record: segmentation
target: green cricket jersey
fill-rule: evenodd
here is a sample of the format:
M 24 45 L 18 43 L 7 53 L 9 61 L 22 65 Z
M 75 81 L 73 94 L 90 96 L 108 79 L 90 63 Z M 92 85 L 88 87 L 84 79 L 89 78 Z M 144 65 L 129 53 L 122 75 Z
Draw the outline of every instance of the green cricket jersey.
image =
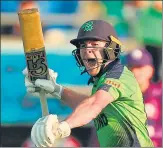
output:
M 95 125 L 100 146 L 105 147 L 154 147 L 152 142 L 148 134 L 146 122 L 147 120 L 142 94 L 138 84 L 134 76 L 131 71 L 129 71 L 127 67 L 121 64 L 119 58 L 108 65 L 101 74 L 101 76 L 97 77 L 93 84 L 92 94 L 96 93 L 99 90 L 103 90 L 108 92 L 116 99 L 112 103 L 108 104 L 94 120 Z

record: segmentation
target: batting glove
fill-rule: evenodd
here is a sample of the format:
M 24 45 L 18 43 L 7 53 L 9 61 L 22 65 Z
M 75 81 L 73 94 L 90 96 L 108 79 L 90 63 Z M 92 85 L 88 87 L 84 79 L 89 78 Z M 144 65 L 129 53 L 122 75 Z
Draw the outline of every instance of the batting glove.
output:
M 61 95 L 63 90 L 63 87 L 60 85 L 56 83 L 56 79 L 58 75 L 57 73 L 50 69 L 48 69 L 49 71 L 50 80 L 42 79 L 37 79 L 34 84 L 30 81 L 28 77 L 28 72 L 26 67 L 23 71 L 23 73 L 25 76 L 25 85 L 27 89 L 27 93 L 28 92 L 34 96 L 39 96 L 38 88 L 40 88 L 44 90 L 45 90 L 47 97 L 50 96 L 54 97 L 55 98 L 61 99 Z
M 70 135 L 71 131 L 71 130 L 67 122 L 64 121 L 60 123 L 59 122 L 56 115 L 48 115 L 48 116 L 40 118 L 39 118 L 33 126 L 31 132 L 31 138 L 34 144 L 38 147 L 53 147 L 56 139 L 67 137 Z

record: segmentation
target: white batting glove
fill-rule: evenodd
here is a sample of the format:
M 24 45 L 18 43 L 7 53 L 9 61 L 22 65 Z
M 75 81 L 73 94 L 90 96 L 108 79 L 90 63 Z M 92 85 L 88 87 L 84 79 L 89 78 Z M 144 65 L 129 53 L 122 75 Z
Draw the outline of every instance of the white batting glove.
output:
M 41 118 L 36 121 L 36 122 L 33 126 L 31 132 L 31 138 L 34 144 L 38 147 L 53 147 L 56 139 L 63 138 L 69 136 L 71 132 L 71 130 L 67 122 L 64 121 L 60 123 L 59 122 L 56 115 L 49 115 Z
M 41 79 L 37 79 L 34 84 L 30 81 L 28 77 L 28 72 L 26 67 L 23 71 L 23 73 L 25 76 L 25 85 L 27 89 L 27 92 L 31 93 L 34 96 L 39 96 L 39 92 L 36 91 L 36 87 L 40 88 L 44 90 L 45 90 L 47 97 L 50 96 L 52 96 L 56 98 L 61 99 L 61 95 L 63 90 L 63 87 L 60 85 L 56 83 L 56 79 L 58 75 L 57 73 L 50 69 L 48 69 L 50 78 L 50 80 Z

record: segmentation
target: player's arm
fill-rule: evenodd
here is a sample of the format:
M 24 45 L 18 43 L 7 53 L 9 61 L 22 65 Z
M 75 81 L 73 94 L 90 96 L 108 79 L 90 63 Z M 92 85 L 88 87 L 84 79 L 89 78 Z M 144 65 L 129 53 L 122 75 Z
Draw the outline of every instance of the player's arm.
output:
M 90 97 L 89 97 L 84 100 L 79 104 L 71 115 L 64 121 L 63 120 L 60 124 L 59 122 L 56 115 L 49 115 L 43 118 L 38 119 L 32 128 L 31 135 L 32 140 L 35 144 L 36 146 L 41 147 L 52 147 L 55 141 L 55 139 L 62 138 L 64 138 L 70 135 L 71 131 L 72 128 L 79 127 L 84 125 L 88 123 L 98 115 L 101 111 L 104 108 L 115 99 L 110 95 L 110 93 L 103 90 L 98 90 L 95 94 Z M 47 126 L 42 126 L 45 125 Z M 39 132 L 40 134 L 37 133 Z
M 89 97 L 88 96 L 88 95 L 81 94 L 72 90 L 68 88 L 66 88 L 64 87 L 62 92 L 61 99 L 63 102 L 72 108 L 75 109 L 77 106 L 78 105 L 84 100 Z
M 89 97 L 81 102 L 76 108 L 70 116 L 65 120 L 69 125 L 71 129 L 73 128 L 82 126 L 87 124 L 99 114 L 102 110 L 103 109 L 110 103 L 114 101 L 114 99 L 110 93 L 103 90 L 98 90 L 95 94 L 90 97 Z
M 55 139 L 62 138 L 69 136 L 72 128 L 79 127 L 87 124 L 88 123 L 98 115 L 107 105 L 115 100 L 119 97 L 119 92 L 116 88 L 109 85 L 108 86 L 107 82 L 99 86 L 98 91 L 93 95 L 84 99 L 84 100 L 79 103 L 73 112 L 66 120 L 59 123 L 56 115 L 50 115 L 45 118 L 42 119 L 42 118 L 37 121 L 33 127 L 31 132 L 32 140 L 37 146 L 52 146 Z M 37 130 L 38 132 L 40 128 L 41 135 L 37 134 Z M 47 139 L 47 142 L 42 141 L 41 139 Z M 66 95 L 66 91 L 62 93 L 64 94 L 62 95 Z M 47 126 L 42 126 L 43 124 Z
M 73 128 L 82 126 L 88 123 L 98 115 L 107 105 L 116 100 L 120 97 L 122 91 L 124 91 L 123 88 L 124 86 L 119 79 L 110 78 L 106 78 L 98 87 L 98 91 L 93 95 L 89 97 L 83 101 L 78 105 L 74 111 L 65 121 L 69 124 L 70 128 Z

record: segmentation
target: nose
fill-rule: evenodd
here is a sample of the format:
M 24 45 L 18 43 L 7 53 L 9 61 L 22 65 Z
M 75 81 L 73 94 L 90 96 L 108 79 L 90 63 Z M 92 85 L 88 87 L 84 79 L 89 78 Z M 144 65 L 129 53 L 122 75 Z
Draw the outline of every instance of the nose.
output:
M 91 49 L 87 49 L 88 51 L 88 53 L 92 53 L 92 50 Z
M 90 47 L 92 47 L 91 43 L 88 42 L 86 46 L 89 47 L 85 49 L 85 52 L 88 53 L 92 53 L 92 48 Z
M 92 53 L 92 49 L 90 48 L 88 48 L 84 50 L 85 52 L 86 53 L 90 53 L 88 54 Z

